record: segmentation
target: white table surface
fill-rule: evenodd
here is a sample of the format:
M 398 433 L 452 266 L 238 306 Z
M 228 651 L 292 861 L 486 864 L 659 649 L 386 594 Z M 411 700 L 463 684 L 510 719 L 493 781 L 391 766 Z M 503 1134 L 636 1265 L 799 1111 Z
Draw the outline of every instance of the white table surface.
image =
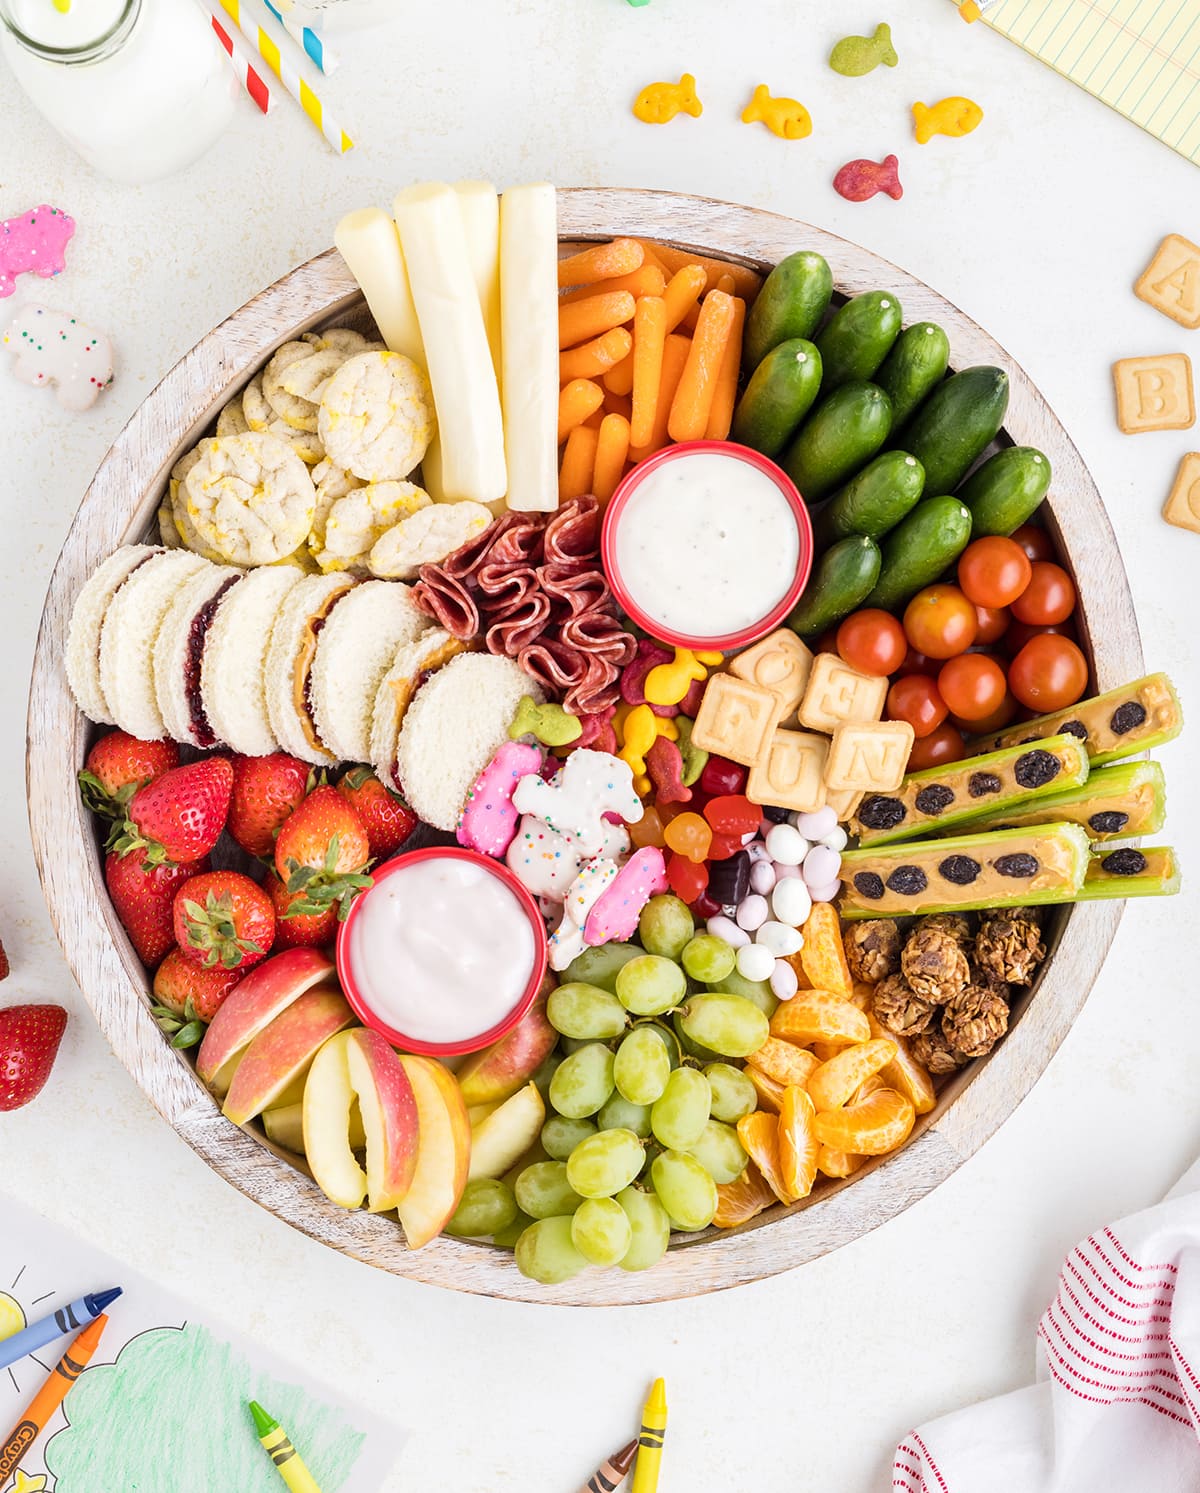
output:
M 246 105 L 217 149 L 183 176 L 145 189 L 115 188 L 86 171 L 12 89 L 0 82 L 0 216 L 48 200 L 79 220 L 65 275 L 18 290 L 111 331 L 119 351 L 118 381 L 90 414 L 74 416 L 0 372 L 0 463 L 7 577 L 0 588 L 4 733 L 0 734 L 0 931 L 14 967 L 2 999 L 60 1000 L 73 1015 L 51 1083 L 34 1106 L 0 1119 L 0 1185 L 194 1299 L 197 1311 L 235 1320 L 283 1355 L 302 1359 L 413 1434 L 387 1488 L 449 1493 L 573 1489 L 632 1432 L 648 1379 L 665 1374 L 673 1410 L 661 1489 L 887 1489 L 894 1441 L 922 1420 L 1027 1382 L 1034 1364 L 1034 1331 L 1065 1249 L 1097 1225 L 1156 1200 L 1198 1152 L 1200 1027 L 1194 1015 L 1196 883 L 1173 903 L 1134 903 L 1081 1017 L 1040 1083 L 989 1144 L 938 1191 L 871 1236 L 800 1270 L 735 1292 L 643 1309 L 571 1311 L 471 1298 L 391 1278 L 310 1242 L 220 1182 L 166 1126 L 108 1050 L 62 960 L 39 893 L 24 815 L 22 727 L 29 666 L 45 585 L 78 500 L 106 447 L 156 380 L 212 325 L 294 264 L 328 245 L 338 216 L 416 179 L 472 177 L 672 188 L 747 202 L 822 224 L 920 275 L 987 327 L 1042 387 L 1096 474 L 1127 561 L 1150 667 L 1168 667 L 1195 712 L 1198 537 L 1165 526 L 1158 510 L 1193 432 L 1122 437 L 1114 425 L 1109 365 L 1116 356 L 1200 349 L 1200 341 L 1134 298 L 1129 287 L 1165 231 L 1200 237 L 1197 169 L 980 26 L 964 27 L 947 0 L 876 7 L 861 0 L 657 0 L 637 11 L 617 0 L 396 1 L 396 22 L 340 40 L 344 63 L 324 92 L 361 145 L 339 161 L 286 100 L 267 121 Z M 823 62 L 838 36 L 870 29 L 890 16 L 902 64 L 856 81 L 836 77 Z M 955 92 L 978 99 L 986 118 L 972 137 L 914 145 L 908 105 Z M 640 86 L 693 70 L 706 113 L 649 129 L 628 113 Z M 844 203 L 829 182 L 846 158 L 898 153 L 905 198 Z M 811 108 L 813 137 L 784 143 L 737 117 L 759 81 Z M 1171 789 L 1171 838 L 1196 868 L 1197 793 L 1179 744 L 1163 752 Z

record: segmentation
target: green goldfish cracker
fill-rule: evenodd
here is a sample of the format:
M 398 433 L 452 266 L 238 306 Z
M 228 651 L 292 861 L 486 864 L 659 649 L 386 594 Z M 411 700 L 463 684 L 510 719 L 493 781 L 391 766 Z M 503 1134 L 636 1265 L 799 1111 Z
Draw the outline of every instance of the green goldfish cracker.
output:
M 1075 822 L 1087 830 L 1093 842 L 1157 833 L 1165 819 L 1165 783 L 1161 767 L 1156 762 L 1140 761 L 1098 769 L 1084 783 L 1023 801 L 1006 809 L 1001 807 L 971 816 L 958 825 L 960 830 L 978 831 L 1022 827 L 1053 822 Z
M 1058 735 L 1039 742 L 1036 746 L 1020 745 L 907 775 L 894 794 L 869 793 L 860 806 L 852 825 L 862 847 L 911 838 L 984 817 L 1011 822 L 1011 813 L 1043 795 L 1063 789 L 1076 790 L 1089 779 L 1089 763 L 1083 745 L 1072 735 Z M 1052 816 L 1032 822 L 1047 822 L 1075 816 Z
M 508 737 L 514 741 L 525 735 L 531 735 L 544 745 L 550 747 L 567 746 L 582 735 L 582 724 L 578 717 L 569 714 L 561 705 L 554 703 L 539 705 L 528 694 L 521 698 L 515 715 L 508 728 Z
M 677 743 L 682 759 L 681 784 L 689 788 L 698 780 L 709 759 L 709 753 L 692 742 L 693 719 L 680 715 L 674 718 L 678 734 Z
M 1183 726 L 1182 708 L 1174 688 L 1166 673 L 1156 673 L 1054 713 L 1024 722 L 977 743 L 984 752 L 1034 741 L 1064 732 L 1085 742 L 1091 765 L 1096 767 L 1152 749 L 1178 736 Z
M 1181 888 L 1181 873 L 1175 853 L 1172 847 L 1147 847 L 1100 851 L 1091 857 L 1084 884 L 1077 895 L 1077 900 L 1082 901 L 1164 895 L 1175 895 Z
M 864 76 L 881 64 L 890 67 L 896 66 L 900 58 L 893 47 L 889 23 L 879 23 L 871 37 L 855 35 L 845 36 L 833 48 L 828 62 L 831 69 L 844 76 L 853 77 Z

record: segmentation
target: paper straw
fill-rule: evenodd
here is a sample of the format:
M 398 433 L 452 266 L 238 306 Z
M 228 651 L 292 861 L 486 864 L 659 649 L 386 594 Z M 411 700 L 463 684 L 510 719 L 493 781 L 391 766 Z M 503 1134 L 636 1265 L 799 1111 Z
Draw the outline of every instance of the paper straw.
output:
M 265 6 L 293 40 L 299 45 L 323 74 L 328 75 L 336 69 L 339 60 L 332 50 L 326 47 L 320 35 L 311 28 L 282 13 L 286 7 L 271 0 L 262 0 Z
M 278 45 L 265 29 L 249 18 L 242 15 L 240 0 L 220 0 L 221 6 L 289 93 L 300 105 L 331 146 L 340 154 L 352 149 L 354 142 L 325 109 L 319 97 L 304 77 L 281 53 Z
M 268 113 L 273 101 L 268 85 L 255 68 L 240 37 L 235 37 L 229 33 L 215 14 L 210 14 L 211 25 L 247 93 L 264 114 Z

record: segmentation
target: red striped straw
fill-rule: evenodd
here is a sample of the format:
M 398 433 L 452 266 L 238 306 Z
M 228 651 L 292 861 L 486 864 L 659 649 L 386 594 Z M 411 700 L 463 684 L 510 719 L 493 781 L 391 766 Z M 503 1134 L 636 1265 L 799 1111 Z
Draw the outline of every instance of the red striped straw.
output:
M 269 87 L 250 59 L 239 38 L 235 39 L 226 29 L 215 14 L 210 14 L 212 27 L 245 89 L 254 102 L 264 114 L 268 113 L 272 101 Z

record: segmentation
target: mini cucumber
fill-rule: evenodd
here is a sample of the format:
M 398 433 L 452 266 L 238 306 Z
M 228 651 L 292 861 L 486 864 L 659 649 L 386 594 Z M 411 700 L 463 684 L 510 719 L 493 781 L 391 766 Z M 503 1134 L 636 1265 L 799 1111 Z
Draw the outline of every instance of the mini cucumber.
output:
M 939 325 L 931 322 L 919 322 L 902 331 L 875 376 L 875 382 L 887 392 L 893 401 L 894 429 L 900 430 L 944 377 L 948 368 L 950 348 L 947 335 Z
M 1030 518 L 1045 496 L 1051 482 L 1051 466 L 1048 458 L 1034 447 L 1014 446 L 998 451 L 980 466 L 960 487 L 957 494 L 971 510 L 974 535 L 1008 535 Z
M 865 602 L 868 606 L 897 612 L 917 592 L 943 574 L 968 544 L 972 527 L 970 510 L 955 496 L 937 496 L 920 501 L 883 542 L 880 580 Z
M 899 300 L 893 293 L 872 291 L 849 300 L 835 312 L 815 340 L 823 361 L 823 390 L 829 392 L 853 380 L 870 380 L 885 359 L 900 333 L 902 312 Z
M 917 459 L 903 451 L 888 451 L 877 456 L 831 498 L 814 520 L 814 532 L 819 545 L 826 545 L 849 534 L 858 533 L 877 539 L 896 526 L 918 502 L 924 489 L 924 471 Z
M 953 493 L 970 467 L 1000 430 L 1008 406 L 1009 382 L 1006 373 L 996 367 L 980 366 L 962 370 L 940 384 L 925 401 L 904 432 L 904 446 L 925 468 L 927 490 L 936 493 Z
M 869 382 L 855 381 L 841 386 L 819 402 L 787 450 L 782 463 L 807 503 L 814 504 L 851 478 L 883 446 L 891 427 L 891 401 L 883 391 Z
M 832 294 L 832 274 L 828 263 L 819 253 L 800 251 L 786 257 L 770 272 L 748 312 L 745 325 L 742 358 L 744 371 L 753 371 L 771 349 L 791 338 L 810 338 L 828 307 Z
M 822 382 L 822 358 L 814 344 L 805 338 L 789 338 L 772 349 L 757 366 L 738 404 L 732 424 L 732 439 L 773 458 L 782 450 L 814 403 Z
M 862 535 L 851 535 L 840 540 L 824 553 L 798 605 L 788 619 L 789 624 L 800 636 L 813 636 L 821 633 L 855 610 L 871 591 L 880 576 L 881 556 L 879 548 L 872 539 Z

